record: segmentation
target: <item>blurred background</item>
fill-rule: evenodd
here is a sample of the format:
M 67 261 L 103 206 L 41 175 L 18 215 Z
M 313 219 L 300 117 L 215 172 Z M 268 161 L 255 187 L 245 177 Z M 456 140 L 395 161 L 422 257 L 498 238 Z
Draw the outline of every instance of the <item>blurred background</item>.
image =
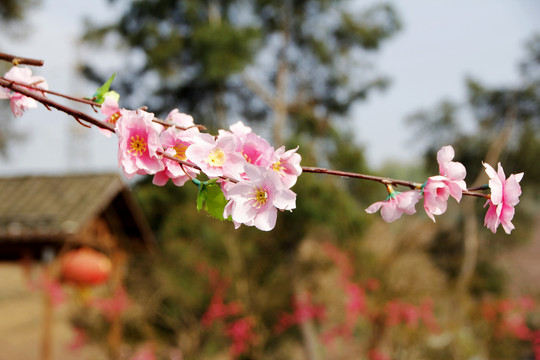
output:
M 502 1 L 468 1 L 188 0 L 97 1 L 86 4 L 57 0 L 0 1 L 0 52 L 45 59 L 45 67 L 32 69 L 46 78 L 51 89 L 77 96 L 89 96 L 115 72 L 114 90 L 121 94 L 120 107 L 133 108 L 144 105 L 162 118 L 173 108 L 190 114 L 214 133 L 241 119 L 275 146 L 299 147 L 303 164 L 419 181 L 437 172 L 436 151 L 444 145 L 453 144 L 457 160 L 466 165 L 468 186 L 486 184 L 481 162 L 502 163 L 507 174 L 525 172 L 522 199 L 516 210 L 513 234 L 493 233 L 482 227 L 485 211 L 482 200 L 467 198 L 458 205 L 451 199 L 448 211 L 434 223 L 422 213 L 387 224 L 363 209 L 387 196 L 382 185 L 312 174 L 303 174 L 293 189 L 298 195 L 296 211 L 280 214 L 276 228 L 268 233 L 217 221 L 195 210 L 196 187 L 153 186 L 149 177 L 125 183 L 117 171 L 116 140 L 83 127 L 64 114 L 40 108 L 15 119 L 2 102 L 0 129 L 0 260 L 0 343 L 8 359 L 98 358 L 138 359 L 540 359 L 539 265 L 540 246 L 538 172 L 540 109 L 540 3 L 532 0 Z M 0 64 L 3 74 L 10 64 Z

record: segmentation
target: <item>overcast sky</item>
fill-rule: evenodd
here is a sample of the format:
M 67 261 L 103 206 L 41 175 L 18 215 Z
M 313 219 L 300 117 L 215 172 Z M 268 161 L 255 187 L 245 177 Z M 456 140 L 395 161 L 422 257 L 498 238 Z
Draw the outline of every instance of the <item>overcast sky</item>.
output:
M 357 107 L 351 127 L 355 130 L 360 143 L 365 144 L 369 163 L 377 167 L 388 160 L 401 160 L 411 162 L 418 158 L 422 148 L 416 144 L 403 121 L 406 116 L 417 110 L 431 107 L 441 99 L 464 100 L 464 76 L 473 76 L 484 83 L 492 85 L 511 84 L 518 79 L 517 64 L 524 54 L 524 43 L 534 32 L 540 32 L 540 1 L 534 0 L 391 0 L 403 21 L 404 29 L 393 39 L 387 42 L 376 58 L 376 69 L 392 78 L 392 84 L 387 91 L 372 96 L 368 102 Z M 18 129 L 27 135 L 26 141 L 11 147 L 9 160 L 0 160 L 0 175 L 39 173 L 57 173 L 91 171 L 115 171 L 117 167 L 116 142 L 114 138 L 106 138 L 97 131 L 83 128 L 66 115 L 41 109 L 27 112 L 23 117 L 12 120 Z M 14 40 L 0 32 L 0 51 L 45 59 L 45 66 L 35 71 L 46 77 L 51 89 L 78 95 L 90 95 L 94 89 L 81 81 L 73 69 L 81 53 L 77 46 L 77 40 L 82 31 L 82 16 L 105 21 L 118 14 L 118 9 L 101 0 L 89 2 L 61 0 L 42 0 L 42 5 L 30 12 L 27 18 L 28 36 Z

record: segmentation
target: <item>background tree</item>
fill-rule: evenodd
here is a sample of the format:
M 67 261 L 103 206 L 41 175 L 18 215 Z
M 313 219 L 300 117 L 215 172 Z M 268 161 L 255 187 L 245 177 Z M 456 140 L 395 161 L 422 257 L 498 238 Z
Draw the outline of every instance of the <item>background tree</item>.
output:
M 295 187 L 299 201 L 294 214 L 284 214 L 272 233 L 262 233 L 246 227 L 233 232 L 229 225 L 193 213 L 194 191 L 172 187 L 156 188 L 147 180 L 138 184 L 136 191 L 160 239 L 161 250 L 154 258 L 134 260 L 128 286 L 140 305 L 140 313 L 127 321 L 126 337 L 134 342 L 149 338 L 181 348 L 187 358 L 220 356 L 231 342 L 229 326 L 245 320 L 245 339 L 249 339 L 252 330 L 257 336 L 239 356 L 258 358 L 304 357 L 308 358 L 365 356 L 380 348 L 399 358 L 466 358 L 487 353 L 508 357 L 530 349 L 530 343 L 514 341 L 501 352 L 489 350 L 494 343 L 486 335 L 486 327 L 478 316 L 479 299 L 486 295 L 504 296 L 500 273 L 489 261 L 493 247 L 476 257 L 480 237 L 470 221 L 482 222 L 478 203 L 470 202 L 464 216 L 458 215 L 439 221 L 436 228 L 428 221 L 420 220 L 385 228 L 364 217 L 364 209 L 379 196 L 370 184 L 303 175 Z M 129 93 L 132 106 L 141 105 L 141 93 L 151 110 L 163 114 L 176 105 L 210 128 L 223 127 L 241 117 L 264 133 L 272 134 L 275 146 L 300 144 L 304 165 L 320 164 L 365 173 L 362 150 L 344 130 L 350 105 L 387 84 L 383 77 L 367 77 L 357 64 L 400 27 L 393 9 L 384 5 L 362 10 L 342 1 L 282 1 L 133 2 L 117 24 L 88 31 L 87 39 L 99 41 L 114 33 L 134 61 L 128 60 L 126 72 L 136 73 L 137 83 L 125 75 L 122 92 Z M 437 110 L 416 116 L 424 129 L 431 129 L 433 145 L 428 168 L 436 165 L 433 154 L 442 145 L 455 142 L 459 160 L 472 170 L 468 180 L 473 182 L 486 152 L 492 164 L 506 141 L 510 147 L 518 141 L 505 124 L 520 127 L 536 116 L 530 105 L 537 100 L 518 89 L 489 90 L 470 80 L 469 106 L 479 126 L 477 133 L 466 133 L 459 125 L 462 107 L 447 101 Z M 355 325 L 355 344 L 343 347 L 340 355 L 321 346 L 321 336 L 339 316 L 333 313 L 326 322 L 311 316 L 279 335 L 274 331 L 279 314 L 296 312 L 290 298 L 335 305 L 330 309 L 340 309 L 351 294 L 339 287 L 325 242 L 337 244 L 355 259 L 353 272 L 347 278 L 353 286 L 376 277 L 381 291 L 373 294 L 366 320 Z M 442 345 L 429 345 L 428 336 L 406 328 L 391 328 L 387 322 L 390 305 L 406 303 L 410 316 L 419 316 L 413 303 L 424 297 L 433 299 L 449 340 Z M 231 314 L 205 321 L 213 305 Z M 101 69 L 85 67 L 86 75 L 102 79 Z M 529 105 L 518 111 L 515 99 L 523 99 Z M 523 171 L 509 166 L 508 172 Z
M 487 296 L 502 297 L 524 295 L 522 290 L 507 281 L 509 267 L 503 268 L 497 259 L 504 259 L 504 254 L 536 240 L 538 229 L 534 224 L 539 210 L 537 203 L 538 168 L 535 160 L 540 154 L 538 128 L 540 124 L 540 38 L 537 34 L 527 43 L 527 54 L 520 67 L 520 79 L 512 86 L 489 87 L 470 77 L 465 82 L 468 94 L 466 102 L 461 104 L 446 100 L 437 105 L 431 110 L 423 110 L 409 117 L 409 121 L 418 126 L 420 137 L 430 145 L 425 158 L 430 160 L 440 146 L 451 142 L 456 149 L 457 159 L 469 169 L 466 183 L 486 183 L 487 179 L 478 165 L 484 160 L 494 166 L 500 161 L 506 165 L 505 173 L 525 172 L 527 178 L 523 184 L 523 201 L 515 220 L 517 230 L 499 241 L 493 241 L 492 234 L 488 243 L 473 222 L 477 224 L 483 220 L 484 210 L 479 202 L 469 205 L 467 212 L 464 205 L 457 217 L 448 222 L 444 220 L 442 225 L 434 235 L 433 245 L 430 250 L 434 260 L 463 291 L 474 296 L 467 299 L 466 309 L 474 308 Z M 529 346 L 494 341 L 488 346 L 489 358 L 497 359 L 515 355 Z M 477 344 L 485 340 L 478 336 Z M 534 293 L 540 290 L 532 286 Z M 433 168 L 433 161 L 427 167 Z M 455 232 L 456 227 L 463 230 Z M 539 325 L 531 320 L 535 327 Z
M 133 1 L 118 22 L 109 26 L 89 29 L 85 38 L 97 45 L 114 34 L 126 52 L 120 69 L 108 65 L 106 71 L 116 71 L 121 93 L 130 95 L 120 101 L 123 106 L 140 106 L 142 102 L 161 116 L 174 107 L 194 115 L 197 121 L 211 128 L 224 127 L 240 118 L 273 138 L 274 145 L 300 146 L 304 164 L 323 164 L 351 171 L 366 171 L 363 152 L 347 129 L 348 112 L 357 101 L 362 101 L 372 90 L 385 88 L 389 81 L 374 72 L 368 61 L 371 53 L 400 29 L 399 19 L 391 6 L 382 4 L 363 9 L 352 2 L 319 0 L 251 1 L 230 0 L 226 1 Z M 145 323 L 151 327 L 152 335 L 172 345 L 179 345 L 195 358 L 223 344 L 200 321 L 212 300 L 212 287 L 205 274 L 197 272 L 202 263 L 221 270 L 226 278 L 235 279 L 226 296 L 241 302 L 246 317 L 254 319 L 258 339 L 248 354 L 249 358 L 287 353 L 287 346 L 302 348 L 310 359 L 320 358 L 317 335 L 311 322 L 302 323 L 298 332 L 276 336 L 272 330 L 279 314 L 291 307 L 291 297 L 315 291 L 315 279 L 303 268 L 307 265 L 299 260 L 298 250 L 307 240 L 334 241 L 353 248 L 368 222 L 363 211 L 374 197 L 373 186 L 343 180 L 305 175 L 295 187 L 299 199 L 295 213 L 280 216 L 278 226 L 269 234 L 247 228 L 232 231 L 229 223 L 223 224 L 192 213 L 193 189 L 157 188 L 147 180 L 138 184 L 136 192 L 158 235 L 162 249 L 159 259 L 150 266 L 138 261 L 132 269 L 143 268 L 141 272 L 133 271 L 133 291 L 139 291 L 139 299 L 153 299 L 145 304 Z M 111 74 L 98 67 L 86 66 L 83 70 L 88 77 L 101 80 Z

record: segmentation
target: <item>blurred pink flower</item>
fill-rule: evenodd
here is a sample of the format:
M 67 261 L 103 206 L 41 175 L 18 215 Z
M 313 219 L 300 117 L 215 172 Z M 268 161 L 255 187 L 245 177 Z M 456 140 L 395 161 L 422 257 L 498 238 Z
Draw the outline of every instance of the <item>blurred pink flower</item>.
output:
M 426 183 L 423 187 L 424 204 L 424 208 L 428 216 L 435 222 L 434 215 L 441 215 L 446 211 L 448 198 L 451 196 L 458 202 L 461 200 L 463 191 L 467 189 L 464 179 L 466 175 L 466 169 L 461 163 L 452 161 L 455 155 L 453 147 L 448 145 L 441 148 L 437 154 L 437 160 L 439 164 L 439 169 L 440 175 L 429 177 Z
M 128 359 L 131 360 L 156 360 L 156 357 L 153 344 L 149 343 L 148 343 L 143 346 L 143 347 L 139 348 L 137 352 L 132 356 Z
M 524 173 L 513 174 L 507 179 L 500 163 L 498 163 L 498 169 L 497 173 L 489 164 L 484 163 L 485 170 L 489 177 L 489 185 L 491 192 L 490 199 L 486 202 L 485 206 L 489 205 L 483 224 L 495 234 L 497 228 L 500 223 L 506 233 L 510 234 L 514 227 L 511 221 L 514 215 L 515 211 L 514 207 L 519 203 L 519 197 L 521 194 L 521 188 L 519 184 L 523 177 Z
M 119 150 L 118 154 L 119 164 L 127 178 L 131 178 L 136 174 L 154 174 L 165 169 L 161 156 L 157 152 L 162 150 L 159 138 L 159 131 L 154 127 L 152 121 L 155 115 L 141 110 L 134 111 L 123 109 L 121 111 L 122 116 L 118 120 L 116 124 L 116 132 L 118 136 Z
M 384 221 L 389 222 L 395 221 L 401 217 L 403 213 L 409 214 L 410 215 L 416 213 L 415 204 L 420 200 L 421 195 L 419 190 L 413 190 L 400 193 L 401 192 L 394 192 L 389 196 L 387 200 L 377 202 L 369 206 L 365 211 L 371 214 L 379 210 Z
M 390 360 L 390 358 L 384 354 L 384 353 L 377 349 L 370 349 L 368 352 L 368 359 L 371 360 Z
M 28 85 L 31 85 L 37 88 L 47 90 L 48 86 L 45 80 L 42 76 L 32 76 L 32 72 L 30 68 L 14 66 L 4 75 L 5 79 Z M 31 98 L 5 88 L 0 88 L 0 99 L 9 99 L 11 109 L 15 117 L 21 116 L 25 110 L 37 107 L 37 102 Z
M 230 351 L 233 357 L 236 357 L 244 353 L 248 350 L 249 346 L 255 342 L 257 337 L 254 331 L 254 322 L 253 318 L 249 317 L 243 317 L 231 323 L 226 326 L 226 335 L 230 338 L 232 342 L 231 346 Z
M 242 309 L 242 305 L 237 302 L 231 302 L 226 304 L 224 301 L 223 295 L 220 291 L 216 291 L 213 296 L 210 304 L 207 310 L 204 314 L 202 318 L 202 322 L 206 327 L 210 327 L 216 320 L 222 320 L 228 317 L 237 315 L 241 313 Z
M 313 303 L 311 294 L 307 292 L 306 293 L 302 293 L 292 298 L 293 305 L 293 309 L 292 313 L 283 313 L 279 318 L 277 323 L 275 324 L 274 329 L 278 334 L 283 332 L 293 326 L 305 323 L 310 320 L 324 319 L 326 310 L 323 305 L 318 305 Z
M 112 321 L 116 318 L 122 315 L 126 309 L 128 309 L 131 304 L 131 302 L 124 288 L 119 286 L 115 291 L 112 297 L 106 298 L 99 298 L 95 299 L 90 302 L 90 306 L 100 311 L 103 315 L 108 321 Z
M 77 327 L 73 327 L 73 337 L 71 341 L 66 346 L 68 350 L 72 351 L 76 351 L 80 349 L 86 345 L 88 341 L 88 337 L 85 330 L 83 328 Z
M 44 274 L 41 280 L 43 289 L 47 294 L 53 306 L 56 307 L 62 304 L 66 301 L 66 294 L 63 289 L 60 283 L 57 279 Z

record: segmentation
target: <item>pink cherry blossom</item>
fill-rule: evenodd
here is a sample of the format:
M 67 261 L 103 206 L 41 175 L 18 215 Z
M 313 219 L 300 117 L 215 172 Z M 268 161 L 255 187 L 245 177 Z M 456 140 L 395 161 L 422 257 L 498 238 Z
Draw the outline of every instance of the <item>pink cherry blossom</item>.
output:
M 45 80 L 42 76 L 32 76 L 32 72 L 30 68 L 14 66 L 4 76 L 5 79 L 28 85 L 32 85 L 37 88 L 47 90 L 48 86 Z M 5 88 L 0 88 L 0 99 L 9 99 L 11 109 L 15 117 L 21 116 L 25 110 L 37 107 L 37 102 L 31 98 Z
M 242 152 L 243 145 L 247 135 L 252 133 L 251 128 L 246 126 L 240 121 L 237 122 L 229 127 L 230 131 L 222 129 L 218 130 L 218 134 L 217 139 L 232 138 L 236 144 L 236 152 Z
M 440 215 L 444 213 L 447 209 L 447 202 L 450 195 L 450 189 L 447 178 L 443 176 L 433 176 L 429 177 L 426 183 L 423 188 L 424 202 L 424 208 L 428 216 L 434 221 L 435 221 L 434 215 Z
M 265 167 L 269 166 L 274 152 L 274 148 L 263 138 L 255 134 L 250 132 L 245 135 L 241 140 L 241 144 L 239 150 L 244 157 L 247 162 L 255 165 Z
M 173 109 L 167 116 L 165 120 L 167 122 L 169 122 L 174 124 L 179 127 L 186 129 L 195 126 L 194 121 L 192 116 L 184 113 L 182 113 L 177 109 Z M 196 127 L 197 131 L 198 133 L 198 127 L 197 129 Z
M 232 124 L 229 128 L 232 133 L 236 135 L 241 137 L 247 135 L 247 134 L 252 132 L 252 131 L 251 127 L 245 126 L 242 121 L 239 121 L 234 124 Z
M 489 205 L 483 224 L 495 234 L 497 227 L 501 224 L 505 232 L 509 235 L 515 226 L 511 223 L 515 211 L 514 207 L 519 203 L 519 197 L 521 194 L 521 188 L 519 183 L 523 177 L 524 173 L 513 174 L 507 179 L 500 163 L 498 163 L 498 171 L 496 172 L 489 164 L 483 163 L 486 172 L 490 179 L 489 182 L 491 193 L 490 199 L 486 202 L 485 206 Z
M 302 172 L 302 167 L 300 166 L 301 156 L 296 152 L 298 148 L 293 149 L 286 151 L 284 145 L 274 152 L 271 163 L 272 169 L 277 172 L 286 187 L 290 188 L 296 183 L 298 176 L 300 176 Z
M 199 132 L 198 128 L 190 128 L 187 130 L 181 130 L 171 127 L 161 133 L 160 138 L 161 144 L 164 148 L 164 152 L 180 160 L 187 161 L 186 151 L 189 146 L 194 143 L 193 137 Z M 166 184 L 169 179 L 177 186 L 183 186 L 185 182 L 195 177 L 199 174 L 199 171 L 189 166 L 182 166 L 177 162 L 163 157 L 163 162 L 166 168 L 162 171 L 158 172 L 154 175 L 153 182 L 155 185 L 162 186 Z
M 109 95 L 111 96 L 106 96 L 104 101 L 100 109 L 102 114 L 106 116 L 105 122 L 115 126 L 117 122 L 121 115 L 120 109 L 118 103 L 118 96 Z M 109 138 L 111 136 L 112 132 L 108 130 L 100 128 L 100 132 Z
M 428 216 L 435 222 L 434 215 L 441 215 L 446 211 L 448 198 L 451 196 L 458 202 L 461 200 L 463 191 L 467 189 L 464 179 L 466 175 L 466 169 L 461 163 L 452 161 L 455 155 L 454 150 L 451 146 L 444 146 L 437 152 L 437 160 L 439 164 L 439 169 L 440 175 L 429 177 L 423 188 L 424 204 L 424 208 Z
M 127 178 L 131 178 L 136 174 L 154 174 L 165 169 L 161 156 L 157 152 L 162 150 L 159 138 L 159 132 L 153 125 L 154 114 L 140 110 L 134 111 L 122 109 L 120 118 L 116 124 L 116 130 L 119 140 L 119 151 L 118 155 L 119 161 L 119 165 Z
M 215 139 L 210 134 L 200 133 L 193 137 L 194 143 L 187 148 L 186 153 L 187 159 L 200 167 L 203 172 L 210 178 L 215 178 L 223 176 L 239 180 L 246 161 L 242 155 L 236 151 L 236 143 L 233 137 L 226 137 Z
M 382 219 L 387 222 L 391 222 L 398 219 L 405 213 L 410 215 L 416 212 L 415 206 L 421 196 L 420 191 L 416 190 L 401 192 L 394 192 L 389 196 L 387 200 L 377 202 L 369 206 L 365 211 L 371 214 L 380 210 Z
M 275 227 L 277 216 L 277 210 L 293 210 L 296 206 L 296 194 L 285 187 L 275 172 L 255 165 L 247 164 L 244 169 L 248 179 L 239 182 L 233 185 L 228 188 L 225 195 L 229 202 L 224 211 L 224 217 L 228 218 L 230 215 L 235 223 L 254 226 L 263 231 L 269 231 Z

